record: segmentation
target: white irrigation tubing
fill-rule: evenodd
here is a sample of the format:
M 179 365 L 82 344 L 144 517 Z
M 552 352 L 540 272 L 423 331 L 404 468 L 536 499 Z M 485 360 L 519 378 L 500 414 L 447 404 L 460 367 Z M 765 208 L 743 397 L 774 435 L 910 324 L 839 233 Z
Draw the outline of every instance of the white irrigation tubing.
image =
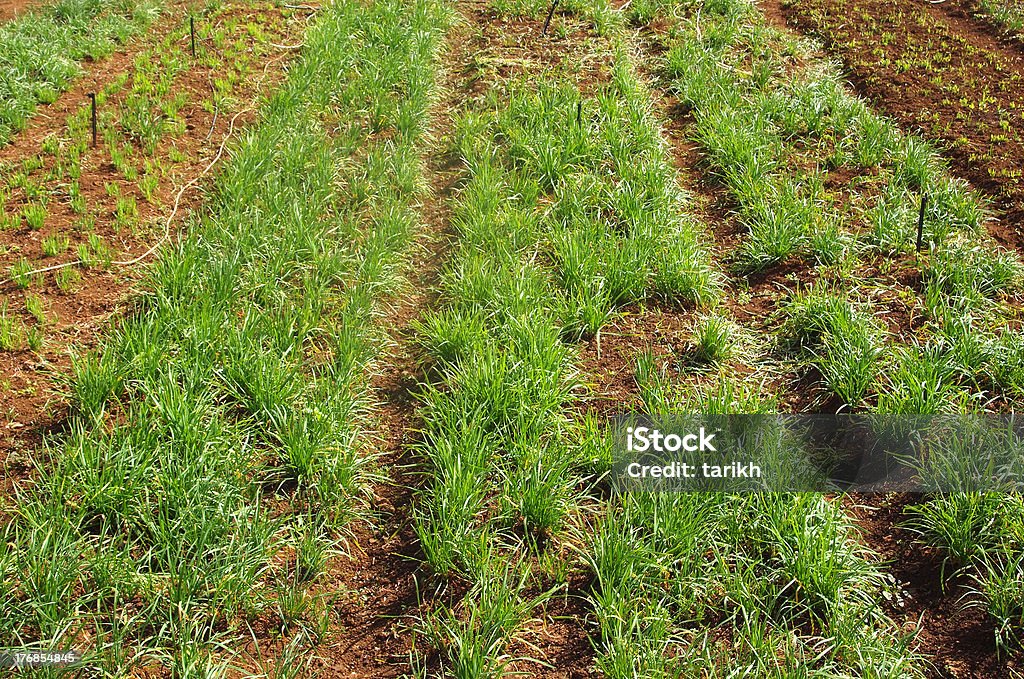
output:
M 219 105 L 214 97 L 214 105 L 215 109 L 213 118 L 211 124 L 210 130 L 204 139 L 204 143 L 209 141 L 215 129 L 218 118 L 219 112 Z M 213 89 L 211 85 L 211 92 Z
M 160 239 L 145 252 L 134 259 L 126 261 L 112 262 L 112 265 L 121 266 L 131 266 L 145 259 L 158 249 L 169 237 L 171 224 L 178 210 L 181 198 L 187 189 L 194 185 L 207 174 L 220 159 L 233 132 L 235 123 L 238 117 L 252 109 L 247 108 L 239 111 L 233 116 L 229 124 L 229 129 L 222 142 L 215 156 L 199 175 L 181 187 L 175 198 L 173 209 L 165 222 L 164 232 Z
M 300 10 L 300 9 L 310 11 L 310 14 L 305 17 L 306 23 L 317 14 L 319 10 L 317 8 L 307 5 L 286 5 L 283 7 L 290 9 Z M 274 43 L 269 43 L 272 47 L 283 50 L 297 50 L 302 48 L 305 44 L 304 42 L 294 45 L 285 45 Z
M 176 196 L 172 210 L 164 224 L 164 232 L 160 239 L 144 253 L 131 260 L 110 262 L 111 266 L 130 266 L 136 264 L 151 255 L 169 238 L 171 224 L 179 208 L 181 199 L 187 189 L 193 186 L 208 173 L 219 160 L 224 152 L 228 141 L 233 133 L 235 122 L 240 115 L 253 110 L 252 108 L 246 108 L 237 112 L 232 118 L 229 124 L 229 129 L 220 146 L 216 155 L 199 175 L 181 187 Z M 33 276 L 83 264 L 84 260 L 78 259 L 72 261 L 33 270 L 20 274 L 19 278 Z M 268 61 L 264 66 L 263 73 L 255 88 L 258 95 L 261 90 L 271 65 L 282 59 L 284 55 Z M 15 281 L 14 276 L 0 282 L 0 288 Z M 216 121 L 216 110 L 213 124 L 210 129 L 212 134 Z
M 224 153 L 227 143 L 232 135 L 236 119 L 243 114 L 252 110 L 250 107 L 239 111 L 231 118 L 229 129 L 213 159 L 209 162 L 202 172 L 180 188 L 175 198 L 172 210 L 165 221 L 163 234 L 160 239 L 142 254 L 130 260 L 120 261 L 112 261 L 110 265 L 119 266 L 132 266 L 153 254 L 169 237 L 172 222 L 178 211 L 182 197 L 186 191 L 197 183 L 214 167 Z M 85 263 L 81 258 L 69 262 L 33 270 L 23 273 L 19 277 L 27 277 L 58 270 Z M 15 281 L 13 277 L 0 282 L 1 287 Z

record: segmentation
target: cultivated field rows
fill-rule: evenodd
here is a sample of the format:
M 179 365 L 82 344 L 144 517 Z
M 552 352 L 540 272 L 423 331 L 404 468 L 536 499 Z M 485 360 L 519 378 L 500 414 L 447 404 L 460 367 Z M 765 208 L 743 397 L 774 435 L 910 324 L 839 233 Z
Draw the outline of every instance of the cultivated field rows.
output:
M 3 405 L 8 422 L 0 437 L 0 448 L 14 452 L 38 444 L 38 437 L 25 433 L 42 430 L 63 416 L 62 400 L 54 397 L 53 380 L 70 367 L 65 345 L 90 346 L 95 334 L 142 271 L 124 262 L 146 262 L 198 197 L 200 175 L 223 153 L 226 140 L 254 117 L 253 100 L 279 77 L 282 52 L 270 44 L 287 41 L 304 23 L 305 11 L 289 18 L 268 4 L 239 3 L 195 13 L 197 57 L 191 58 L 188 20 L 160 26 L 151 34 L 104 60 L 65 94 L 0 151 L 0 203 L 3 207 L 0 247 L 5 293 L 0 306 L 2 385 L 11 398 Z M 97 145 L 92 145 L 90 93 L 97 94 Z
M 6 141 L 15 133 L 21 131 L 38 103 L 51 104 L 81 72 L 79 61 L 86 58 L 95 59 L 108 55 L 127 39 L 155 21 L 162 7 L 160 2 L 125 2 L 109 9 L 99 2 L 69 1 L 22 16 L 0 26 L 0 93 L 3 103 L 0 113 L 0 140 Z
M 331 9 L 304 37 L 303 57 L 284 85 L 263 104 L 260 124 L 236 143 L 203 212 L 190 225 L 188 239 L 167 245 L 143 282 L 144 292 L 95 353 L 75 361 L 71 399 L 74 411 L 60 448 L 34 451 L 38 465 L 10 503 L 18 518 L 5 527 L 4 569 L 3 635 L 13 643 L 55 638 L 94 649 L 96 671 L 117 674 L 157 665 L 180 677 L 224 671 L 218 644 L 262 625 L 264 639 L 278 636 L 300 618 L 330 621 L 326 597 L 311 607 L 305 591 L 343 528 L 366 503 L 369 455 L 358 440 L 366 375 L 378 344 L 375 311 L 408 242 L 409 202 L 420 188 L 414 142 L 422 133 L 436 29 L 413 35 L 399 6 L 370 13 L 359 7 Z M 251 669 L 288 667 L 298 642 L 267 659 L 254 641 Z M 422 5 L 411 19 L 416 27 L 431 27 L 436 6 Z M 369 25 L 378 33 L 365 42 L 359 37 Z M 343 39 L 353 50 L 336 50 Z
M 42 446 L 23 438 L 4 466 L 12 489 L 0 510 L 0 645 L 83 648 L 88 676 L 395 676 L 826 677 L 1016 676 L 1024 617 L 1024 506 L 1019 497 L 964 493 L 949 496 L 852 499 L 811 494 L 613 494 L 607 480 L 612 451 L 606 416 L 618 412 L 1012 412 L 1024 394 L 1024 346 L 1019 323 L 1022 266 L 1010 223 L 928 143 L 855 97 L 837 66 L 744 0 L 635 0 L 629 3 L 521 0 L 379 0 L 300 9 L 238 3 L 202 15 L 208 60 L 197 75 L 179 25 L 137 55 L 135 74 L 110 81 L 102 149 L 86 148 L 86 109 L 78 107 L 35 148 L 17 138 L 3 151 L 7 231 L 3 353 L 47 354 L 47 311 L 81 320 L 62 300 L 156 242 L 161 246 L 129 303 L 99 334 L 98 346 L 63 363 L 68 416 Z M 161 237 L 172 194 L 215 157 L 176 111 L 203 106 L 210 126 L 247 120 L 178 237 Z M 295 52 L 276 88 L 251 86 L 276 51 Z M 909 565 L 888 563 L 897 554 L 923 562 L 928 586 L 904 581 Z M 101 156 L 112 168 L 90 188 L 80 181 Z M 78 257 L 75 266 L 35 275 L 32 266 Z M 176 85 L 208 77 L 213 95 Z M 259 114 L 246 115 L 246 98 L 260 94 Z M 897 553 L 893 535 L 914 546 Z

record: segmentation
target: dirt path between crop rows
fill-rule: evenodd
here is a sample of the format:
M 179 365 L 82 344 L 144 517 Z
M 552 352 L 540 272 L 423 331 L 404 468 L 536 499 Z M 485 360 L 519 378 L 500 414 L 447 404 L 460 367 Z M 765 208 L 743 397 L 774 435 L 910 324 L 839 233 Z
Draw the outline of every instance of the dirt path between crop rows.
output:
M 988 225 L 991 234 L 1004 245 L 1024 252 L 1024 50 L 995 36 L 990 29 L 969 16 L 969 11 L 954 3 L 935 4 L 910 0 L 765 0 L 761 3 L 768 17 L 821 39 L 830 53 L 843 62 L 856 89 L 879 110 L 895 118 L 908 132 L 922 131 L 926 137 L 940 142 L 953 170 L 991 197 L 1001 219 Z
M 842 500 L 848 512 L 855 518 L 866 542 L 885 562 L 904 596 L 885 602 L 886 613 L 904 629 L 915 629 L 920 650 L 929 656 L 934 678 L 982 679 L 1019 676 L 1024 669 L 1021 657 L 999 657 L 995 644 L 995 625 L 982 606 L 971 606 L 970 581 L 965 578 L 956 579 L 943 585 L 942 553 L 920 543 L 918 536 L 904 527 L 904 508 L 921 500 L 911 494 L 861 497 L 849 496 Z
M 79 217 L 63 197 L 49 200 L 46 225 L 35 231 L 20 223 L 16 229 L 0 230 L 0 279 L 8 279 L 11 267 L 23 260 L 40 267 L 73 260 L 92 234 L 114 245 L 113 260 L 132 260 L 158 242 L 178 193 L 184 185 L 199 177 L 225 145 L 256 117 L 251 104 L 280 78 L 287 53 L 253 49 L 252 76 L 231 92 L 232 106 L 223 110 L 208 106 L 215 69 L 198 63 L 177 76 L 174 87 L 186 100 L 178 115 L 185 121 L 185 133 L 161 141 L 153 157 L 169 165 L 149 201 L 144 199 L 137 186 L 121 177 L 103 148 L 89 148 L 82 159 L 79 186 L 94 220 L 88 232 L 79 229 Z M 4 394 L 0 407 L 0 496 L 10 496 L 13 480 L 28 472 L 27 459 L 66 418 L 68 408 L 60 386 L 71 370 L 70 350 L 88 350 L 109 320 L 124 311 L 127 297 L 151 258 L 130 267 L 72 267 L 79 278 L 72 287 L 60 287 L 52 273 L 37 279 L 25 290 L 11 282 L 0 287 L 0 306 L 7 316 L 45 333 L 41 348 L 0 349 L 0 385 Z M 52 105 L 41 107 L 24 131 L 0 149 L 0 161 L 17 166 L 26 159 L 43 158 L 43 166 L 26 175 L 48 191 L 60 192 L 67 180 L 46 178 L 54 161 L 40 152 L 44 138 L 67 134 L 66 120 L 86 101 L 89 92 L 100 92 L 118 77 L 133 72 L 136 58 L 168 35 L 173 27 L 163 22 L 119 53 L 97 63 Z M 266 41 L 287 42 L 306 24 L 285 22 L 283 10 L 267 5 L 259 7 L 246 2 L 237 5 L 222 16 L 241 19 L 240 26 L 262 25 Z M 201 205 L 202 189 L 217 170 L 212 167 L 205 178 L 183 194 L 169 235 L 174 237 L 190 212 Z M 116 225 L 117 200 L 109 187 L 117 187 L 117 197 L 131 196 L 136 201 L 139 223 L 149 223 L 149 228 L 127 230 Z M 47 236 L 67 236 L 70 242 L 63 256 L 43 257 L 42 242 Z M 47 323 L 41 325 L 26 311 L 28 298 L 42 301 Z M 17 215 L 24 198 L 11 198 L 6 209 Z M 124 93 L 112 97 L 107 104 L 115 111 Z

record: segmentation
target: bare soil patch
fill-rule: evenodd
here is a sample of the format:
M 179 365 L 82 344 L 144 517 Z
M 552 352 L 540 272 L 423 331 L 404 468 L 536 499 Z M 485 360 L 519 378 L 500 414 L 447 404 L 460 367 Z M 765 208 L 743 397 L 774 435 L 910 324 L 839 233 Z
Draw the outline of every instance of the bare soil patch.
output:
M 606 324 L 599 334 L 579 346 L 579 363 L 583 377 L 589 388 L 589 395 L 581 404 L 582 408 L 602 417 L 642 410 L 643 404 L 635 376 L 636 359 L 642 352 L 649 351 L 662 363 L 672 363 L 680 357 L 691 334 L 691 322 L 687 315 L 676 309 L 645 305 L 633 305 L 624 309 Z
M 0 0 L 0 22 L 8 21 L 26 13 L 39 4 L 41 0 Z
M 533 657 L 531 661 L 513 661 L 506 670 L 507 675 L 537 677 L 544 679 L 582 679 L 600 676 L 594 662 L 594 645 L 593 635 L 597 634 L 597 622 L 586 601 L 586 594 L 592 590 L 592 584 L 586 575 L 577 574 L 570 580 L 566 591 L 557 595 L 545 604 L 536 619 L 527 624 L 525 636 L 531 647 L 527 647 L 521 642 L 514 643 L 508 652 L 514 657 Z

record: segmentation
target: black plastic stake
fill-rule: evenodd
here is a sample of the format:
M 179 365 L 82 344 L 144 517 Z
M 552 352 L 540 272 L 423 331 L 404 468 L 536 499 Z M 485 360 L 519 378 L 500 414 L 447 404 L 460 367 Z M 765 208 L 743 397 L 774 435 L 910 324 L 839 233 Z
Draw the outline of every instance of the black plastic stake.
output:
M 581 126 L 582 116 L 582 101 L 578 101 L 577 104 L 576 120 L 577 126 Z
M 928 200 L 927 194 L 921 194 L 919 216 L 917 226 L 917 233 L 916 250 L 920 253 L 923 243 L 923 231 L 925 212 Z
M 190 24 L 191 48 L 191 53 L 194 60 L 196 57 L 196 47 L 195 26 L 194 17 L 189 16 Z
M 543 26 L 542 35 L 546 35 L 551 21 L 555 10 L 559 0 L 553 0 L 552 4 L 550 8 Z
M 89 93 L 88 96 L 91 101 L 91 120 L 92 142 L 92 146 L 94 149 L 97 145 L 97 110 L 96 93 Z

